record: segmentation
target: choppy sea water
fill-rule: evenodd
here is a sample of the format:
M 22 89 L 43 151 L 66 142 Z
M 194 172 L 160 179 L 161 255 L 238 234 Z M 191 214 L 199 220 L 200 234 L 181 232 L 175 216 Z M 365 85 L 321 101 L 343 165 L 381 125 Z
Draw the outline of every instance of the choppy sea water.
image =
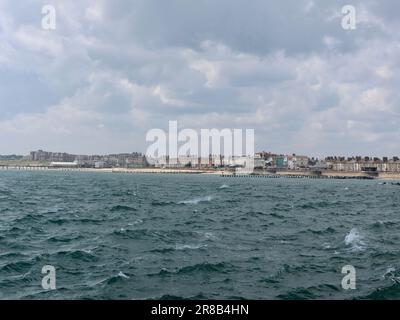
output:
M 400 187 L 374 181 L 233 178 L 205 175 L 145 175 L 69 172 L 24 172 L 2 171 L 0 175 L 0 299 L 249 299 L 400 299 Z M 57 290 L 45 291 L 41 286 L 43 265 L 53 265 L 56 269 Z M 356 290 L 343 290 L 341 268 L 350 264 L 356 268 Z

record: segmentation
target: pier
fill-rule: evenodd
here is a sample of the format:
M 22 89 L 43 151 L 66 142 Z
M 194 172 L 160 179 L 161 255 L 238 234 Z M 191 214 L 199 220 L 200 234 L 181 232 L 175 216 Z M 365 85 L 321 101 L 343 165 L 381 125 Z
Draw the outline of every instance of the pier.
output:
M 48 166 L 26 166 L 6 165 L 0 165 L 0 170 L 5 170 L 24 171 L 89 171 L 89 169 L 83 168 L 59 168 Z
M 39 170 L 47 170 L 50 169 L 46 166 L 25 166 L 7 165 L 0 165 L 0 170 L 22 170 L 26 171 Z

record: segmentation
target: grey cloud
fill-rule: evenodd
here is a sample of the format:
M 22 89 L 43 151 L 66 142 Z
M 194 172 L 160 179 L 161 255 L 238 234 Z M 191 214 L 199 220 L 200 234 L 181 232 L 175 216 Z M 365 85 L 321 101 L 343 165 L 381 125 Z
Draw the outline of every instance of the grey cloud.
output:
M 397 1 L 354 1 L 360 20 L 357 31 L 344 31 L 340 25 L 340 9 L 348 1 L 324 1 L 298 0 L 274 1 L 256 0 L 249 2 L 236 0 L 206 1 L 171 0 L 99 1 L 86 0 L 79 2 L 54 1 L 58 16 L 57 30 L 51 33 L 40 29 L 40 10 L 45 1 L 26 1 L 23 5 L 7 0 L 0 2 L 0 135 L 14 142 L 12 146 L 0 142 L 0 153 L 25 152 L 36 147 L 59 149 L 58 142 L 71 152 L 101 152 L 143 150 L 146 130 L 156 127 L 166 128 L 168 120 L 178 119 L 181 127 L 250 127 L 256 129 L 257 148 L 287 152 L 318 154 L 341 153 L 395 153 L 396 146 L 390 141 L 399 136 L 399 62 L 398 7 Z

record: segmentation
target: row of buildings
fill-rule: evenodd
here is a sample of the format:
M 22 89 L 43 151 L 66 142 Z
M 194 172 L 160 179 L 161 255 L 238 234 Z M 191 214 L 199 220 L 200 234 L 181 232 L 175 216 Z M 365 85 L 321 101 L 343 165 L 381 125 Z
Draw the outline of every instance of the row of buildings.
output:
M 49 162 L 55 165 L 59 164 L 72 165 L 82 167 L 105 168 L 117 167 L 126 168 L 140 168 L 145 167 L 168 168 L 215 168 L 244 167 L 250 163 L 252 167 L 257 169 L 278 170 L 327 170 L 353 172 L 400 172 L 400 161 L 399 157 L 394 157 L 390 158 L 364 157 L 359 156 L 353 157 L 342 157 L 332 156 L 321 159 L 313 158 L 303 155 L 298 155 L 294 154 L 290 155 L 275 154 L 270 152 L 257 152 L 254 157 L 244 156 L 235 156 L 225 157 L 222 155 L 210 155 L 207 157 L 201 157 L 190 155 L 180 156 L 173 158 L 166 156 L 158 158 L 148 158 L 140 153 L 128 153 L 104 155 L 75 155 L 66 153 L 50 152 L 39 150 L 30 153 L 27 160 L 45 162 Z
M 308 168 L 311 163 L 312 165 L 314 160 L 306 156 L 296 155 L 279 155 L 265 152 L 255 153 L 254 157 L 246 156 L 233 156 L 215 155 L 211 154 L 207 157 L 201 157 L 193 155 L 187 155 L 175 157 L 164 156 L 157 158 L 147 158 L 147 162 L 149 166 L 153 166 L 157 168 L 228 168 L 243 167 L 250 166 L 259 169 L 284 169 L 299 170 Z
M 400 172 L 400 158 L 395 156 L 391 158 L 387 157 L 380 158 L 378 157 L 363 157 L 359 156 L 351 157 L 345 157 L 331 156 L 321 159 L 311 158 L 307 156 L 292 154 L 294 155 L 279 155 L 263 152 L 257 154 L 265 160 L 265 167 L 270 168 L 292 170 L 327 170 L 349 172 Z
M 234 156 L 226 157 L 222 155 L 213 155 L 211 154 L 207 157 L 201 157 L 189 155 L 174 157 L 176 158 L 172 158 L 168 156 L 164 156 L 156 159 L 147 158 L 149 165 L 158 168 L 210 168 L 233 167 L 244 167 L 250 163 L 254 164 L 254 167 L 263 168 L 265 165 L 265 161 L 258 156 L 254 157 L 244 156 Z
M 28 158 L 28 160 L 32 161 L 47 162 L 71 162 L 75 161 L 77 156 L 72 154 L 57 152 L 49 152 L 41 150 L 37 150 L 39 151 L 34 151 L 30 152 L 30 154 Z
M 335 171 L 358 172 L 400 172 L 400 159 L 397 157 L 390 158 L 386 157 L 381 158 L 375 157 L 359 157 L 327 157 L 325 160 L 328 168 Z
M 306 169 L 310 162 L 308 157 L 304 156 L 293 155 L 289 156 L 285 155 L 278 155 L 264 152 L 258 153 L 253 157 L 247 156 L 232 156 L 226 157 L 222 155 L 213 155 L 211 154 L 207 157 L 201 157 L 190 155 L 179 156 L 175 158 L 167 156 L 156 158 L 147 158 L 140 153 L 128 153 L 104 155 L 77 155 L 66 153 L 39 150 L 37 151 L 32 151 L 26 160 L 50 163 L 55 166 L 77 166 L 82 167 L 105 168 L 115 167 L 130 168 L 152 167 L 161 168 L 210 168 L 233 167 L 244 167 L 250 165 L 255 168 L 262 169 L 269 167 L 281 169 Z
M 121 154 L 99 155 L 77 155 L 65 153 L 43 151 L 43 150 L 31 151 L 27 160 L 32 161 L 48 162 L 55 166 L 64 166 L 71 165 L 90 168 L 109 168 L 113 167 L 134 168 L 146 167 L 148 165 L 145 157 L 140 153 L 125 153 Z

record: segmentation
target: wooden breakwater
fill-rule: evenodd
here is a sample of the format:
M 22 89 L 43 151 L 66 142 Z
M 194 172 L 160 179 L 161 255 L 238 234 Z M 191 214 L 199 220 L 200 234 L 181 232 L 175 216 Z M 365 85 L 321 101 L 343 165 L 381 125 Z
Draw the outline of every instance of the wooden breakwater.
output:
M 259 172 L 247 173 L 236 173 L 232 171 L 224 171 L 200 169 L 199 170 L 191 169 L 177 169 L 155 168 L 92 168 L 70 167 L 65 167 L 65 168 L 49 166 L 9 165 L 0 165 L 0 170 L 35 171 L 67 171 L 90 172 L 119 173 L 142 174 L 204 174 L 217 175 L 226 178 L 277 178 L 300 179 L 339 179 L 343 180 L 347 179 L 366 180 L 379 179 L 396 180 L 400 180 L 400 174 L 396 173 L 380 173 L 377 175 L 372 175 L 350 172 L 343 172 L 339 173 L 331 171 L 317 174 L 310 172 L 293 172 L 287 171 L 276 173 Z
M 137 169 L 116 168 L 112 169 L 113 174 L 114 173 L 120 173 L 141 174 L 202 174 L 211 173 L 211 172 L 200 170 L 195 170 L 175 169 L 143 169 L 145 168 Z
M 370 176 L 354 176 L 326 175 L 307 175 L 295 174 L 291 175 L 269 174 L 244 174 L 226 173 L 222 173 L 221 176 L 227 178 L 278 178 L 301 179 L 338 179 L 345 180 L 349 179 L 366 180 L 371 180 L 375 179 L 374 177 Z

